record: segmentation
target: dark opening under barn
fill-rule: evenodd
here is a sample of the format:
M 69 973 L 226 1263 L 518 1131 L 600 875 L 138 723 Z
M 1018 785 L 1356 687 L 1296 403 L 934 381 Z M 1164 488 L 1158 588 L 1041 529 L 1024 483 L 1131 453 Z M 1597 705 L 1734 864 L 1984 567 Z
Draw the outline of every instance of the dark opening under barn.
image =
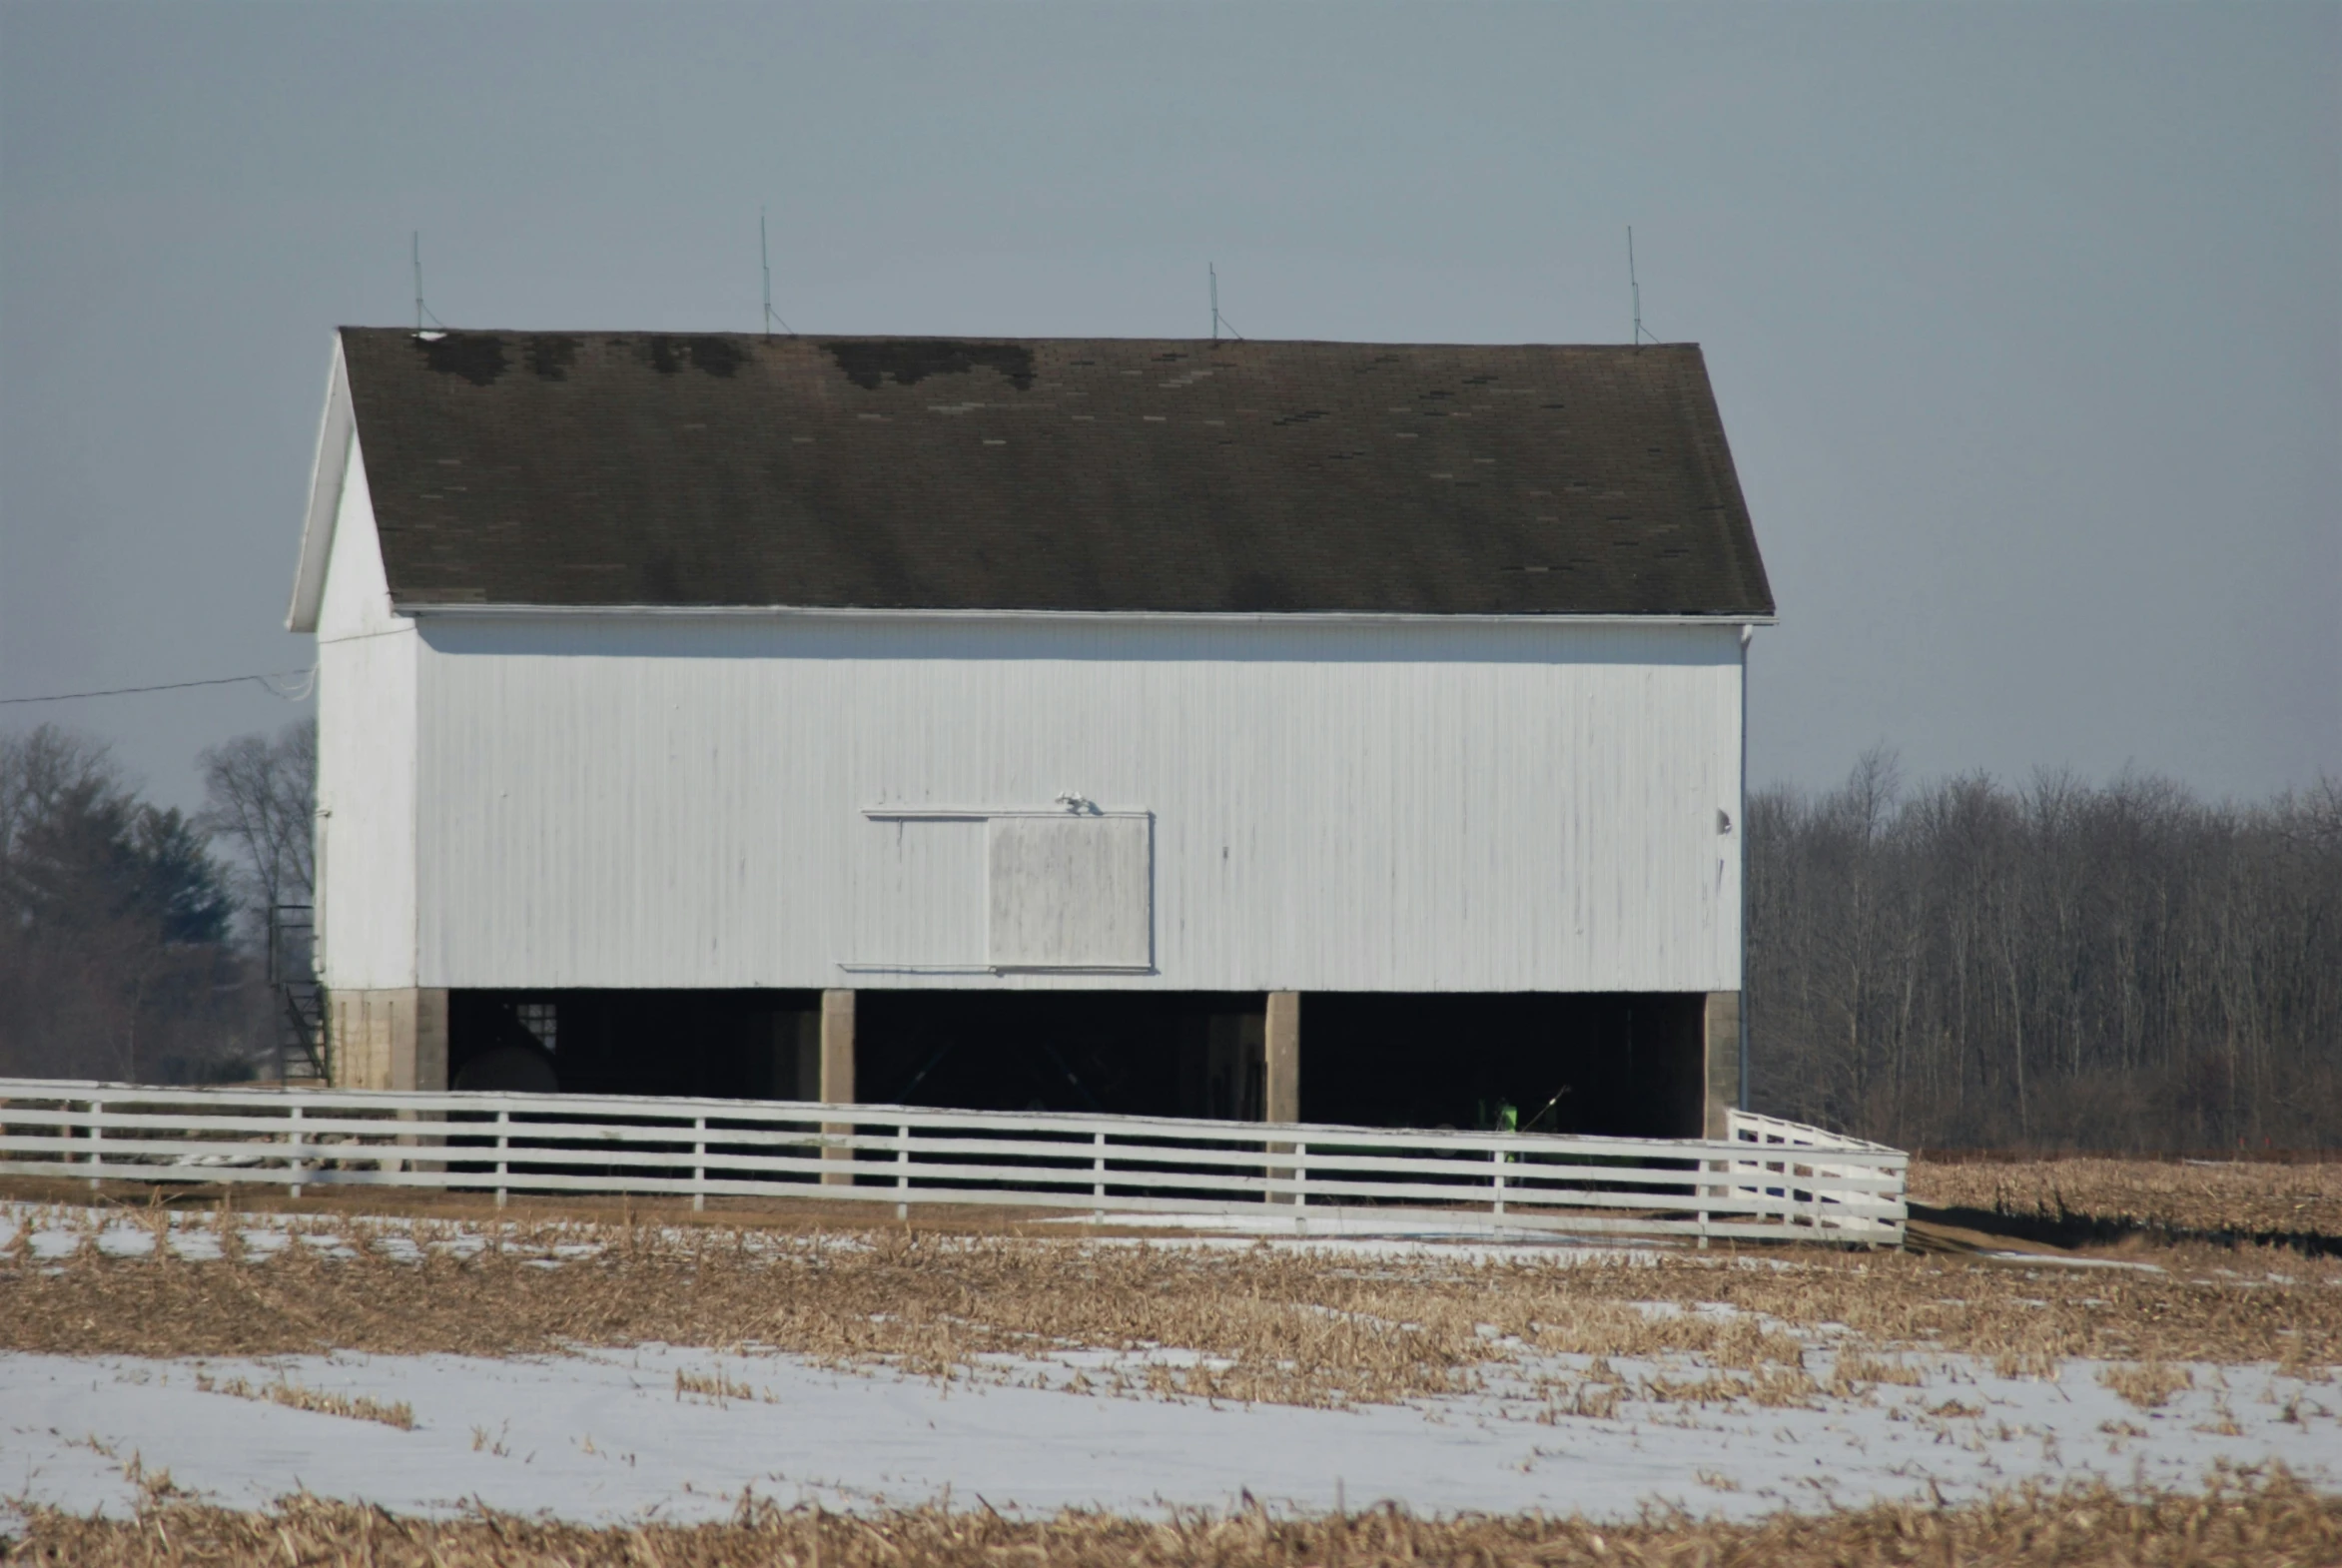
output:
M 821 993 L 796 991 L 459 991 L 450 1004 L 449 1063 L 452 1087 L 817 1101 L 831 1098 L 938 1108 L 1269 1120 L 1268 1000 L 1260 993 L 924 990 L 855 992 L 850 1096 L 823 1082 Z M 1327 993 L 1307 997 L 1291 1077 L 1299 1122 L 1398 1128 L 1496 1129 L 1650 1137 L 1700 1137 L 1706 1112 L 1707 998 L 1697 994 L 1435 994 Z

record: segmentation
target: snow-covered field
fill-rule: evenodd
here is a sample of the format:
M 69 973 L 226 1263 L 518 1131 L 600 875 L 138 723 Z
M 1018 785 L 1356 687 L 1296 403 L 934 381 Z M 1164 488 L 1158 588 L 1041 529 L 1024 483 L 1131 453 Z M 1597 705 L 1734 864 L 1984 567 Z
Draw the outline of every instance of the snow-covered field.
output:
M 2271 1365 L 2196 1364 L 2162 1407 L 2142 1410 L 2099 1381 L 2100 1365 L 2067 1360 L 2052 1379 L 2004 1377 L 1973 1357 L 1919 1351 L 1903 1359 L 1921 1382 L 1870 1381 L 1778 1405 L 1648 1397 L 1650 1382 L 1699 1376 L 1697 1365 L 1615 1360 L 1616 1404 L 1587 1414 L 1556 1407 L 1530 1386 L 1540 1374 L 1584 1385 L 1585 1357 L 1528 1357 L 1493 1367 L 1481 1392 L 1333 1410 L 1142 1394 L 1149 1363 L 1191 1361 L 1191 1353 L 1062 1350 L 1028 1359 L 993 1355 L 941 1382 L 878 1366 L 830 1368 L 790 1354 L 650 1346 L 506 1358 L 339 1354 L 244 1360 L 0 1353 L 0 1496 L 125 1513 L 158 1473 L 207 1501 L 254 1507 L 298 1489 L 404 1511 L 445 1512 L 468 1502 L 583 1521 L 720 1516 L 744 1493 L 856 1510 L 978 1497 L 1003 1512 L 1236 1504 L 1245 1492 L 1271 1505 L 1318 1509 L 1395 1499 L 1420 1512 L 1543 1510 L 1619 1518 L 1656 1499 L 1727 1517 L 1903 1496 L 1957 1498 L 2038 1476 L 2193 1486 L 2215 1463 L 2281 1460 L 2314 1487 L 2342 1489 L 2342 1385 L 2287 1376 Z M 410 1408 L 411 1429 L 250 1397 L 280 1386 Z M 1837 1353 L 1827 1332 L 1809 1334 L 1808 1371 L 1826 1385 Z M 152 1233 L 126 1224 L 105 1237 L 109 1252 L 152 1246 Z M 262 1224 L 250 1236 L 256 1250 L 288 1242 Z M 1391 1239 L 1368 1250 L 1438 1243 Z
M 2192 1367 L 2196 1385 L 2152 1413 L 2132 1408 L 2075 1361 L 2055 1381 L 2003 1379 L 1958 1357 L 1939 1357 L 1925 1387 L 1878 1386 L 1866 1400 L 1824 1398 L 1812 1409 L 1623 1401 L 1610 1418 L 1545 1414 L 1542 1404 L 1501 1394 L 1335 1410 L 1065 1392 L 1063 1383 L 1109 1357 L 989 1364 L 986 1377 L 941 1383 L 891 1373 L 824 1370 L 794 1357 L 647 1346 L 546 1358 L 330 1356 L 194 1363 L 114 1357 L 0 1355 L 0 1491 L 76 1509 L 128 1510 L 142 1477 L 160 1473 L 211 1501 L 256 1506 L 297 1489 L 408 1511 L 445 1511 L 465 1501 L 592 1522 L 657 1513 L 682 1520 L 727 1512 L 744 1491 L 847 1510 L 977 1495 L 1004 1511 L 1233 1504 L 1245 1489 L 1266 1502 L 1320 1508 L 1394 1498 L 1419 1511 L 1542 1509 L 1621 1517 L 1654 1497 L 1730 1516 L 1939 1490 L 1949 1499 L 2037 1475 L 2192 1485 L 2216 1462 L 2282 1460 L 2316 1487 L 2342 1487 L 2342 1400 L 2332 1385 L 2304 1385 L 2265 1367 Z M 198 1388 L 199 1370 L 217 1384 L 290 1385 L 411 1407 L 411 1430 Z

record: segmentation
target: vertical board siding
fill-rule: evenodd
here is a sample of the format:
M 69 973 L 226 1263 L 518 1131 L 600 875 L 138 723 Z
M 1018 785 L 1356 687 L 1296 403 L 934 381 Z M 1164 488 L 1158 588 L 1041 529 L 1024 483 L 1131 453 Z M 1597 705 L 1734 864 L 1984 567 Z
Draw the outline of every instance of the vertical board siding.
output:
M 904 985 L 1447 991 L 1738 990 L 1740 856 L 1716 814 L 1740 809 L 1740 641 L 1734 626 L 645 616 L 428 619 L 420 652 L 419 984 L 434 986 L 771 986 Z M 1142 974 L 894 975 L 856 979 L 857 962 L 961 965 L 988 952 L 984 824 L 870 820 L 871 807 L 1033 811 L 1070 790 L 1111 811 L 1153 813 L 1153 971 Z
M 412 623 L 391 615 L 363 464 L 355 439 L 351 444 L 320 606 L 318 629 L 317 929 L 320 975 L 330 989 L 399 989 L 416 985 L 416 710 L 417 638 Z
M 858 817 L 840 828 L 846 848 L 843 892 L 850 917 L 833 958 L 856 969 L 981 968 L 987 963 L 987 837 L 985 821 L 864 821 Z

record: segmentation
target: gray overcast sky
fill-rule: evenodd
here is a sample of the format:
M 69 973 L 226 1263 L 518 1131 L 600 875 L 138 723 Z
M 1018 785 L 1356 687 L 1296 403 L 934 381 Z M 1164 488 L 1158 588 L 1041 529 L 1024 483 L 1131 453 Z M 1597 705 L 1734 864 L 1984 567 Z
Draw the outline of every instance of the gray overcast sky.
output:
M 0 696 L 307 666 L 308 648 L 281 629 L 333 325 L 409 320 L 408 231 L 421 230 L 431 310 L 458 327 L 754 330 L 758 321 L 757 206 L 770 207 L 777 305 L 806 332 L 1200 336 L 1206 260 L 1219 266 L 1224 313 L 1249 336 L 1415 341 L 1623 341 L 1629 328 L 1624 229 L 1634 224 L 1646 323 L 1663 338 L 1704 343 L 1783 614 L 1754 655 L 1752 776 L 1830 783 L 1874 740 L 1899 745 L 1910 772 L 2158 769 L 2210 793 L 2258 794 L 2342 768 L 2342 7 L 2324 6 L 1145 6 L 28 5 L 0 5 Z M 0 727 L 48 717 L 104 734 L 165 799 L 191 800 L 197 750 L 295 711 L 252 687 L 0 710 Z

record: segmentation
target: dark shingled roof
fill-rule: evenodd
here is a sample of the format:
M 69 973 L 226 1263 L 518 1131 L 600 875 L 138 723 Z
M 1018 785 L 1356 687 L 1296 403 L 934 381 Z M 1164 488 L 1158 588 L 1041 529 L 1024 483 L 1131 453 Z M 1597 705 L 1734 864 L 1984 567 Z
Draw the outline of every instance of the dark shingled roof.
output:
M 345 329 L 346 365 L 390 585 L 400 604 L 749 605 L 1112 611 L 1771 615 L 1773 601 L 1699 349 L 1104 340 L 967 340 L 459 332 L 426 338 L 404 330 Z

